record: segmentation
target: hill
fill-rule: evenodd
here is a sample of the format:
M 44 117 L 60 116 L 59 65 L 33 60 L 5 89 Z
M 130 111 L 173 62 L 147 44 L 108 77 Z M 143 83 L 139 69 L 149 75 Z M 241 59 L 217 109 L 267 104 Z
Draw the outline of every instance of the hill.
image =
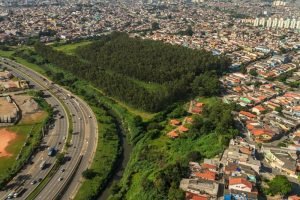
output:
M 110 35 L 101 37 L 99 40 L 87 45 L 77 47 L 74 53 L 70 54 L 56 50 L 50 46 L 39 44 L 35 45 L 36 51 L 48 61 L 74 74 L 80 78 L 87 80 L 107 94 L 134 107 L 151 112 L 163 110 L 167 106 L 178 100 L 184 99 L 193 95 L 194 80 L 199 79 L 197 83 L 203 84 L 204 80 L 211 80 L 215 83 L 218 76 L 225 72 L 230 64 L 230 59 L 220 56 L 213 56 L 210 52 L 194 50 L 183 47 L 166 44 L 156 41 L 144 40 L 136 38 L 130 38 L 127 34 L 119 33 L 114 33 Z M 216 91 L 215 89 L 205 88 L 209 91 Z

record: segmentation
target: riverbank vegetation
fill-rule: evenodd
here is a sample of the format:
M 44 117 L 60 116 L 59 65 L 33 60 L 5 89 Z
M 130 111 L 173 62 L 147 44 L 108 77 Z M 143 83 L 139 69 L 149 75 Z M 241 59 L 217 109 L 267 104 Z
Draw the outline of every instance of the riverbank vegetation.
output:
M 196 115 L 192 117 L 194 122 L 188 126 L 189 131 L 182 134 L 178 139 L 171 139 L 166 135 L 171 129 L 169 122 L 175 117 L 181 120 L 190 115 L 184 110 L 184 105 L 180 104 L 169 108 L 155 116 L 147 125 L 147 133 L 137 143 L 132 153 L 131 158 L 128 164 L 120 184 L 115 186 L 113 190 L 114 194 L 109 198 L 114 200 L 127 199 L 184 199 L 184 194 L 179 188 L 179 184 L 182 177 L 187 177 L 189 161 L 200 161 L 206 158 L 210 158 L 220 155 L 227 146 L 230 139 L 238 133 L 234 126 L 231 114 L 232 108 L 229 104 L 224 104 L 216 98 L 202 98 L 206 105 L 202 115 Z

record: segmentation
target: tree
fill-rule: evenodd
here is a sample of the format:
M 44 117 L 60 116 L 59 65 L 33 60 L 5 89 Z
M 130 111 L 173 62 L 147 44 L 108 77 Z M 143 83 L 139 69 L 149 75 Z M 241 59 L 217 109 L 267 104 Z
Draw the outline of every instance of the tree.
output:
M 56 158 L 58 164 L 61 165 L 64 163 L 65 154 L 63 153 L 57 153 Z
M 279 194 L 284 196 L 291 192 L 292 188 L 292 184 L 289 181 L 286 176 L 282 175 L 276 175 L 276 177 L 274 178 L 268 183 L 269 187 L 269 193 L 271 193 L 273 195 Z
M 192 88 L 193 92 L 197 95 L 204 96 L 211 96 L 218 95 L 220 92 L 220 83 L 216 75 L 212 73 L 205 73 L 196 77 L 192 83 Z
M 200 152 L 198 151 L 192 151 L 187 155 L 188 161 L 200 161 L 202 158 L 202 156 Z
M 152 30 L 156 30 L 160 29 L 160 26 L 158 22 L 153 22 L 151 25 Z
M 258 74 L 256 70 L 255 69 L 251 69 L 249 72 L 249 74 L 253 76 L 257 76 Z
M 93 179 L 96 175 L 96 173 L 91 169 L 86 169 L 86 170 L 82 172 L 82 176 L 87 179 Z

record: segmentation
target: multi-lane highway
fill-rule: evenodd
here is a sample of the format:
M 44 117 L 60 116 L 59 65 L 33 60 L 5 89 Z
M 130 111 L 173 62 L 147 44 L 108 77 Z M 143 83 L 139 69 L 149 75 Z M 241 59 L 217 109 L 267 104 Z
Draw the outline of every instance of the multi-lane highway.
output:
M 46 101 L 54 107 L 55 111 L 59 113 L 64 118 L 56 117 L 54 128 L 45 136 L 43 140 L 46 146 L 53 147 L 62 152 L 68 132 L 68 127 L 72 125 L 73 129 L 71 143 L 71 147 L 67 148 L 66 152 L 66 157 L 70 158 L 57 172 L 51 179 L 44 189 L 40 193 L 36 199 L 70 199 L 74 197 L 80 186 L 82 181 L 81 173 L 90 166 L 92 160 L 97 146 L 98 132 L 96 119 L 90 107 L 82 100 L 58 85 L 54 84 L 45 77 L 19 64 L 7 59 L 4 59 L 5 66 L 18 76 L 29 81 L 31 85 L 37 89 L 44 90 L 44 94 L 47 96 Z M 23 187 L 27 189 L 20 199 L 25 199 L 36 187 L 38 184 L 31 185 L 31 181 L 42 179 L 46 176 L 55 161 L 55 158 L 47 156 L 47 148 L 46 150 L 38 152 L 33 159 L 33 164 L 28 166 L 18 174 L 14 180 L 10 184 L 15 183 L 19 176 L 23 176 L 25 181 Z M 50 166 L 44 170 L 41 170 L 39 165 L 44 159 Z M 5 199 L 11 190 L 0 192 L 1 199 Z M 71 113 L 72 124 L 67 124 L 69 123 L 67 112 Z

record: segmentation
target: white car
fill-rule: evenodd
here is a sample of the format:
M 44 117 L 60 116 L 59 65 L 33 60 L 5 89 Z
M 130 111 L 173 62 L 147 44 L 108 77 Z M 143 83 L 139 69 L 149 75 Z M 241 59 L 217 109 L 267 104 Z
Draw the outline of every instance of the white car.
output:
M 58 180 L 58 181 L 62 181 L 63 179 L 61 176 Z

